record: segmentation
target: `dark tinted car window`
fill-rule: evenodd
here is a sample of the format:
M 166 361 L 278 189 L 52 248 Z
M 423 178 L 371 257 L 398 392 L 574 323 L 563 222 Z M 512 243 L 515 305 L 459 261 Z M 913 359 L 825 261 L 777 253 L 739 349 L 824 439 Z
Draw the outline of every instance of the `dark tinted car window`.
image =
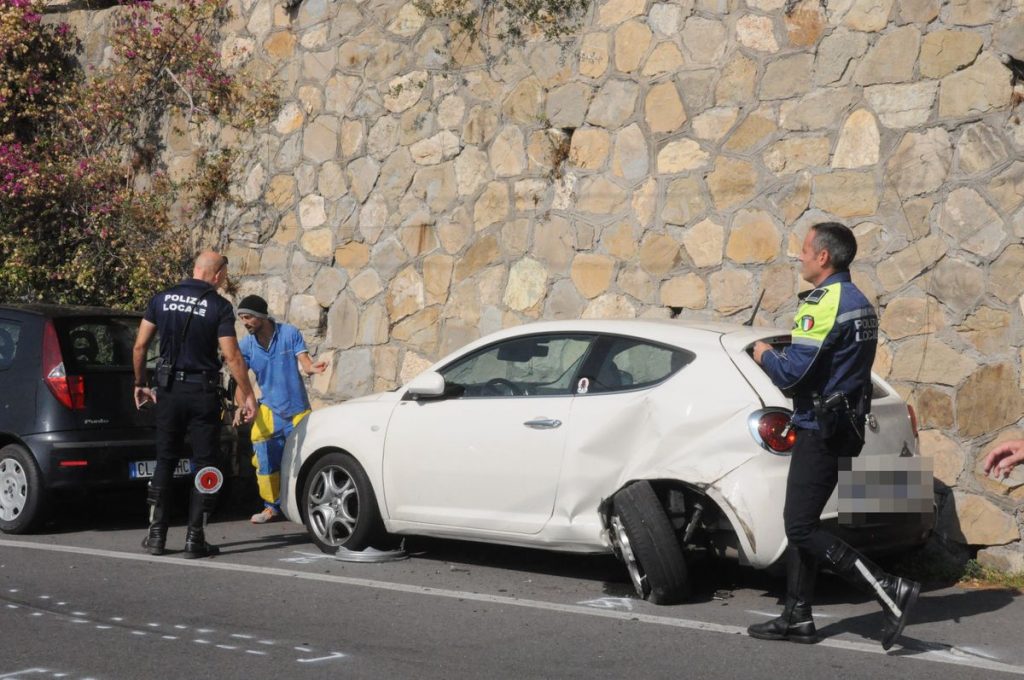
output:
M 8 369 L 12 365 L 17 354 L 19 339 L 21 331 L 21 324 L 12 320 L 0 319 L 0 371 Z
M 693 360 L 694 355 L 686 351 L 631 338 L 612 338 L 603 341 L 605 351 L 601 352 L 602 358 L 594 374 L 588 377 L 587 392 L 593 394 L 646 388 L 661 382 L 681 369 Z
M 133 317 L 107 317 L 105 318 L 66 318 L 55 320 L 56 327 L 67 372 L 73 374 L 87 374 L 93 372 L 130 371 L 132 367 L 132 351 L 140 320 Z

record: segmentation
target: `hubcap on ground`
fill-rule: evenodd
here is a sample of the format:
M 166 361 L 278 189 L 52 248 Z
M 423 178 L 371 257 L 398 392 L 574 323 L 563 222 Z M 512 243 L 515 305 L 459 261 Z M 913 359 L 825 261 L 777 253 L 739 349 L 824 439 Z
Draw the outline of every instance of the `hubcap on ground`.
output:
M 20 464 L 15 459 L 7 458 L 0 461 L 0 520 L 11 521 L 17 518 L 24 509 L 27 499 L 28 486 L 26 473 Z
M 359 500 L 356 486 L 346 470 L 338 466 L 328 466 L 319 471 L 311 487 L 307 505 L 307 514 L 311 527 L 316 535 L 323 543 L 333 546 L 343 546 L 351 536 L 357 524 L 359 512 Z

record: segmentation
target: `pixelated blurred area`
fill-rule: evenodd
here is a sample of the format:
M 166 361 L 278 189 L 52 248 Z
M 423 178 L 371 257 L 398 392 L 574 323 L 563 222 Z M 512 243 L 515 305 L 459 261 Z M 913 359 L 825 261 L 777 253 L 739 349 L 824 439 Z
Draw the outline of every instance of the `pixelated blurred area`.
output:
M 932 459 L 919 457 L 904 457 L 898 458 L 875 456 L 854 457 L 841 460 L 838 484 L 838 522 L 845 526 L 861 526 L 892 521 L 907 521 L 909 515 L 932 516 L 934 512 L 934 481 Z

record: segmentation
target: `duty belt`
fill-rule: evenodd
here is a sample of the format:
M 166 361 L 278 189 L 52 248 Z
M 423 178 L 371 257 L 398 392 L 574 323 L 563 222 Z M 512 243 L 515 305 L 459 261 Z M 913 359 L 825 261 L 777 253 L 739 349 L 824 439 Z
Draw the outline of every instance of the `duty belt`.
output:
M 212 384 L 217 382 L 217 377 L 218 373 L 214 371 L 180 371 L 172 371 L 172 382 L 178 382 L 204 384 Z

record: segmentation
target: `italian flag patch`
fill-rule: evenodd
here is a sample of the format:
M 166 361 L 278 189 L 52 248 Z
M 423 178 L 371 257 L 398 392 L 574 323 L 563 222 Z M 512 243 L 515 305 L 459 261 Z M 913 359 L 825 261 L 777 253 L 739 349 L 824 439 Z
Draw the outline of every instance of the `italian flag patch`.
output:
M 805 332 L 809 332 L 815 326 L 814 317 L 810 315 L 804 315 L 800 320 L 800 326 L 801 330 Z

